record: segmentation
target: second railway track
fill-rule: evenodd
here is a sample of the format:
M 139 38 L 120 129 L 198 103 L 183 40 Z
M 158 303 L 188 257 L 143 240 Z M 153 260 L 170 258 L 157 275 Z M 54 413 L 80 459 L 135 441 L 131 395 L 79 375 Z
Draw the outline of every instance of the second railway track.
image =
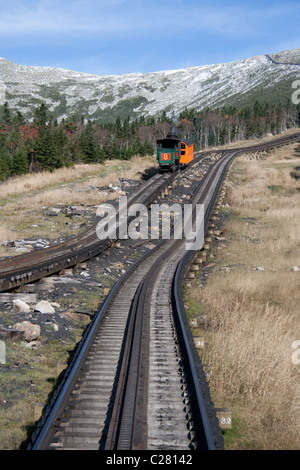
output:
M 179 345 L 182 332 L 176 329 L 172 309 L 172 281 L 177 266 L 185 251 L 185 240 L 171 239 L 161 241 L 157 247 L 146 255 L 131 268 L 112 290 L 92 327 L 87 340 L 66 382 L 35 443 L 32 448 L 81 449 L 146 449 L 150 448 L 173 449 L 218 448 L 221 440 L 215 416 L 214 423 L 208 422 L 207 414 L 214 415 L 211 402 L 204 404 L 201 391 L 195 392 L 196 384 L 190 384 L 185 362 L 185 345 Z M 199 186 L 193 198 L 194 204 L 203 204 L 207 212 L 212 199 L 217 193 L 221 176 L 234 154 L 228 153 L 219 159 Z M 160 376 L 160 389 L 153 385 L 155 378 Z M 159 390 L 159 400 L 154 395 Z M 193 380 L 199 381 L 198 375 Z M 128 338 L 134 342 L 127 343 Z M 97 419 L 93 416 L 96 411 Z
M 193 255 L 186 252 L 184 241 L 171 238 L 161 242 L 133 266 L 116 284 L 96 317 L 89 327 L 60 385 L 44 413 L 27 449 L 107 449 L 114 450 L 145 449 L 176 450 L 223 449 L 223 442 L 203 370 L 189 331 L 180 295 L 184 266 L 183 260 Z M 248 150 L 264 150 L 298 141 L 300 134 L 295 135 L 246 149 L 227 150 L 212 166 L 194 194 L 193 204 L 204 204 L 206 226 L 228 166 L 235 157 Z

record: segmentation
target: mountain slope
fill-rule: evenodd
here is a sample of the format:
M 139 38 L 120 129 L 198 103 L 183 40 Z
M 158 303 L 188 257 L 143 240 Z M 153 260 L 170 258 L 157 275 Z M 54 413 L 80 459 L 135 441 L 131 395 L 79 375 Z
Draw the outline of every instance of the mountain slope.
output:
M 291 99 L 292 92 L 291 83 L 300 78 L 300 49 L 280 53 L 259 56 L 235 62 L 187 68 L 178 70 L 110 76 L 100 76 L 47 67 L 22 66 L 0 58 L 0 80 L 5 91 L 2 95 L 2 101 L 7 100 L 11 108 L 20 110 L 24 115 L 31 115 L 32 109 L 43 101 L 47 104 L 54 117 L 59 119 L 72 115 L 103 120 L 114 119 L 117 115 L 121 117 L 159 114 L 165 110 L 170 116 L 173 112 L 176 115 L 186 107 L 193 107 L 200 109 L 207 107 L 215 108 L 225 105 L 244 105 L 256 99 L 272 102 L 285 102 Z

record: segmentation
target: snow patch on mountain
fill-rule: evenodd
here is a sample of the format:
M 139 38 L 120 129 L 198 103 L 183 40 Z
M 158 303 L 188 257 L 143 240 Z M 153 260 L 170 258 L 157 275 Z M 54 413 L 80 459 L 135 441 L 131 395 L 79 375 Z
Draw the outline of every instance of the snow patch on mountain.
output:
M 300 79 L 300 48 L 292 51 L 268 55 L 262 55 L 234 62 L 147 73 L 138 73 L 101 76 L 51 67 L 25 66 L 0 58 L 0 81 L 5 88 L 5 97 L 11 107 L 19 110 L 26 115 L 42 102 L 46 103 L 51 111 L 58 119 L 75 114 L 81 114 L 93 119 L 114 114 L 138 115 L 156 115 L 165 110 L 169 115 L 178 114 L 187 107 L 194 107 L 198 109 L 219 107 L 229 102 L 232 97 L 244 96 L 254 90 L 270 88 L 283 81 Z

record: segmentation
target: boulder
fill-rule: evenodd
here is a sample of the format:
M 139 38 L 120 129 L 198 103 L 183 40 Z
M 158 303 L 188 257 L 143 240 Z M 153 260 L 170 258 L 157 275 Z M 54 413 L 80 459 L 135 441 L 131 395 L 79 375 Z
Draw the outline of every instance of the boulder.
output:
M 41 313 L 50 314 L 55 313 L 55 309 L 53 307 L 48 301 L 42 300 L 34 307 L 34 310 L 39 312 Z
M 21 331 L 25 332 L 24 333 L 24 339 L 27 341 L 32 341 L 37 339 L 40 335 L 41 330 L 39 325 L 34 324 L 29 321 L 24 321 L 20 323 L 16 323 L 13 327 L 13 329 Z
M 30 310 L 30 306 L 26 303 L 23 301 L 19 299 L 15 300 L 13 300 L 13 302 L 14 310 L 15 310 L 22 313 L 28 313 Z

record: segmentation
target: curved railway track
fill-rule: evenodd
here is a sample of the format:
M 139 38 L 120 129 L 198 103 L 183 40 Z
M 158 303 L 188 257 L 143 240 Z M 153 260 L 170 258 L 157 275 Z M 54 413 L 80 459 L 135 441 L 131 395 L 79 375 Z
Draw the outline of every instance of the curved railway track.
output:
M 101 254 L 118 240 L 118 225 L 116 232 L 116 237 L 104 240 L 100 240 L 95 231 L 100 220 L 87 229 L 63 242 L 44 249 L 0 260 L 0 292 L 13 289 L 21 285 L 30 283 L 55 273 Z M 163 174 L 156 174 L 138 187 L 132 194 L 128 196 L 128 205 L 135 204 L 142 204 L 147 206 L 162 194 L 171 186 L 177 175 L 176 173 L 165 173 Z M 197 157 L 190 165 L 190 167 L 198 163 Z M 204 152 L 203 155 L 208 154 L 212 152 Z M 129 218 L 128 223 L 132 220 Z
M 178 240 L 172 236 L 167 240 L 163 240 L 134 265 L 115 285 L 94 320 L 87 329 L 79 347 L 60 384 L 46 408 L 28 447 L 31 450 L 42 449 L 159 450 L 223 449 L 223 442 L 205 376 L 189 329 L 182 298 L 183 274 L 196 253 L 191 250 L 186 251 L 185 240 Z M 208 225 L 212 210 L 228 167 L 235 157 L 246 151 L 261 151 L 299 141 L 300 133 L 262 144 L 241 149 L 223 151 L 217 162 L 211 166 L 192 197 L 193 204 L 203 204 L 205 211 L 204 227 Z M 158 185 L 156 195 L 162 188 Z M 153 198 L 147 194 L 147 201 Z M 153 188 L 153 181 L 148 185 Z
M 27 449 L 61 449 L 160 450 L 223 449 L 223 441 L 203 369 L 190 332 L 183 303 L 182 289 L 185 270 L 196 253 L 192 250 L 186 250 L 185 241 L 176 239 L 172 234 L 169 239 L 164 240 L 132 266 L 114 286 L 98 313 L 87 329 L 60 384 L 56 389 L 39 422 Z M 0 291 L 12 289 L 17 286 L 36 280 L 93 257 L 104 251 L 116 240 L 98 240 L 95 225 L 80 234 L 60 244 L 44 250 L 0 261 Z M 203 204 L 205 212 L 204 227 L 206 229 L 228 167 L 235 157 L 245 152 L 262 151 L 300 141 L 300 132 L 254 146 L 213 152 L 220 156 L 209 168 L 190 201 L 194 205 Z M 137 189 L 128 199 L 128 204 L 139 203 L 148 205 L 160 195 L 176 178 L 176 174 L 157 174 Z M 201 154 L 192 164 L 197 165 Z
M 63 269 L 73 266 L 81 262 L 94 257 L 103 252 L 117 240 L 98 240 L 96 233 L 96 224 L 77 235 L 72 237 L 65 241 L 54 246 L 41 250 L 13 257 L 0 260 L 0 292 L 13 289 L 23 284 L 33 282 L 44 277 L 58 272 Z M 156 174 L 146 182 L 139 187 L 128 199 L 129 204 L 139 203 L 148 205 L 173 182 L 176 177 L 176 174 Z M 285 145 L 299 140 L 300 133 L 276 139 L 266 144 L 259 144 L 255 146 L 240 148 L 239 151 L 250 151 L 270 149 L 277 146 Z M 198 163 L 198 159 L 212 152 L 201 152 L 188 167 L 191 167 Z M 220 150 L 213 153 L 220 154 L 225 152 Z
M 20 285 L 35 281 L 45 276 L 59 272 L 61 270 L 91 258 L 106 250 L 117 239 L 105 240 L 99 240 L 96 234 L 97 223 L 91 227 L 77 235 L 72 237 L 61 243 L 45 249 L 14 257 L 0 260 L 0 292 L 18 287 Z M 147 205 L 161 192 L 172 183 L 175 175 L 160 175 L 156 174 L 150 179 L 139 187 L 128 199 L 128 204 L 140 203 Z

